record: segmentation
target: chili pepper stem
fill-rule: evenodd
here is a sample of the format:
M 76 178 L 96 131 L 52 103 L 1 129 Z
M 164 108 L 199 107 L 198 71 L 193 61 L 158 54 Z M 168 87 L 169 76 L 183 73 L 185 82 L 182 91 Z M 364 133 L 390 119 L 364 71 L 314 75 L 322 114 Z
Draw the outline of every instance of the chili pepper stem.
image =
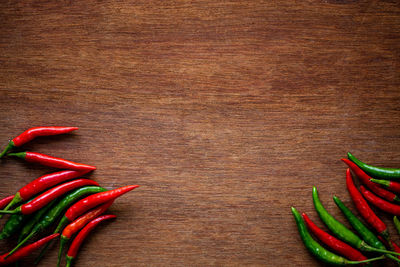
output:
M 15 214 L 20 213 L 21 210 L 19 209 L 21 208 L 17 208 L 13 210 L 0 210 L 0 213 L 5 214 Z
M 375 258 L 372 258 L 367 260 L 359 261 L 348 261 L 345 263 L 350 264 L 360 264 L 367 263 L 383 259 L 386 257 L 383 255 Z
M 11 150 L 15 147 L 14 142 L 11 140 L 7 145 L 5 149 L 0 153 L 0 158 L 1 158 L 5 155 Z
M 59 267 L 61 263 L 62 255 L 62 253 L 66 245 L 69 240 L 69 238 L 64 237 L 66 236 L 61 236 L 60 240 L 60 244 L 58 258 L 57 267 Z
M 66 259 L 66 267 L 71 267 L 72 262 L 74 258 L 69 256 L 67 256 Z
M 397 255 L 395 256 L 400 256 L 400 253 L 394 252 L 395 251 L 390 251 L 382 249 L 375 248 L 368 245 L 363 241 L 361 245 L 360 249 L 364 251 L 374 252 L 378 252 L 388 254 Z
M 9 153 L 8 156 L 13 156 L 23 159 L 25 159 L 26 155 L 26 152 L 19 152 L 15 153 Z
M 11 201 L 3 210 L 3 211 L 7 211 L 13 206 L 16 204 L 17 204 L 23 201 L 23 200 L 20 195 L 19 192 L 17 192 L 14 197 Z M 3 214 L 0 214 L 0 219 L 2 218 Z

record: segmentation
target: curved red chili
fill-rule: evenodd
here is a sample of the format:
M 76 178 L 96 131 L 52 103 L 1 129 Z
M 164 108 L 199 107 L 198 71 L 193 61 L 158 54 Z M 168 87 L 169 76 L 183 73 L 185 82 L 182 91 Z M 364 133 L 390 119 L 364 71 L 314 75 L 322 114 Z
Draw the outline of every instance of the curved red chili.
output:
M 12 200 L 4 209 L 7 210 L 14 205 L 30 199 L 34 196 L 43 191 L 62 182 L 73 179 L 77 177 L 81 176 L 90 171 L 87 170 L 83 171 L 66 170 L 48 174 L 44 175 L 34 180 L 23 187 L 17 192 Z M 5 207 L 1 207 L 0 209 L 2 209 Z M 1 219 L 1 214 L 0 217 Z
M 69 208 L 65 214 L 65 217 L 70 221 L 72 221 L 82 214 L 88 210 L 93 208 L 99 205 L 114 199 L 140 186 L 138 185 L 131 185 L 125 186 L 120 188 L 91 195 L 77 202 Z
M 354 184 L 351 173 L 350 174 L 350 169 L 346 169 L 346 182 L 347 188 L 352 199 L 356 207 L 360 214 L 368 224 L 372 227 L 380 234 L 387 239 L 389 238 L 389 235 L 386 224 L 380 219 L 376 215 L 369 206 L 367 202 L 363 197 Z
M 84 186 L 93 185 L 98 186 L 99 184 L 93 180 L 85 179 L 78 179 L 76 180 L 70 181 L 50 189 L 47 191 L 41 194 L 28 203 L 22 205 L 15 209 L 11 211 L 0 210 L 0 213 L 9 213 L 13 214 L 15 213 L 30 214 L 44 207 L 53 200 L 71 190 L 77 188 Z
M 28 152 L 10 153 L 9 152 L 8 156 L 15 156 L 25 160 L 28 162 L 34 163 L 38 163 L 42 165 L 56 168 L 74 170 L 80 171 L 85 170 L 89 171 L 97 169 L 95 168 L 97 167 L 84 164 L 78 163 L 59 158 L 54 157 L 39 153 L 34 152 L 30 152 L 26 151 Z
M 78 234 L 74 239 L 68 251 L 67 256 L 67 267 L 70 266 L 72 261 L 76 256 L 81 245 L 85 239 L 94 228 L 101 222 L 105 220 L 110 219 L 116 218 L 116 216 L 114 215 L 105 215 L 98 217 L 87 224 Z
M 368 259 L 361 252 L 331 235 L 327 233 L 321 229 L 303 212 L 302 216 L 307 226 L 310 230 L 321 242 L 325 244 L 336 252 L 346 257 L 351 260 L 360 261 Z
M 59 252 L 58 257 L 57 267 L 60 266 L 61 259 L 62 255 L 62 252 L 65 246 L 71 237 L 88 223 L 105 212 L 112 204 L 114 200 L 112 200 L 88 212 L 81 216 L 65 227 L 62 233 L 60 240 Z
M 389 201 L 400 201 L 400 198 L 395 194 L 394 193 L 382 188 L 378 185 L 370 180 L 373 177 L 371 177 L 358 167 L 356 164 L 349 160 L 343 158 L 342 161 L 347 164 L 360 180 L 360 181 L 376 194 L 384 198 Z
M 9 151 L 15 147 L 18 147 L 26 143 L 39 136 L 46 136 L 57 135 L 67 133 L 78 129 L 78 127 L 65 127 L 51 126 L 49 127 L 34 127 L 27 130 L 23 132 L 23 133 L 11 140 L 7 146 L 0 155 L 0 158 L 6 154 Z
M 400 205 L 396 205 L 385 200 L 375 195 L 371 192 L 367 190 L 366 190 L 364 186 L 360 186 L 360 190 L 362 194 L 365 198 L 369 202 L 380 209 L 388 213 L 395 215 L 400 215 Z
M 12 200 L 14 197 L 14 195 L 13 195 L 6 197 L 1 200 L 0 201 L 0 209 L 2 209 L 6 207 Z
M 18 250 L 13 254 L 9 256 L 8 255 L 9 253 L 0 256 L 0 265 L 7 265 L 17 261 L 22 258 L 29 255 L 30 254 L 35 250 L 39 248 L 58 236 L 60 235 L 57 233 L 53 234 L 41 239 L 36 242 L 26 246 Z

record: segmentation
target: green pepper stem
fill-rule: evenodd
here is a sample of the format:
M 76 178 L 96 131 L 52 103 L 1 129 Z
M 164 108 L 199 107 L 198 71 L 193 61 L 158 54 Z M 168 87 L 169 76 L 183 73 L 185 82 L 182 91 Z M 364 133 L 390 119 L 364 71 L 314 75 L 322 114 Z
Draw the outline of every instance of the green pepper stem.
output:
M 390 181 L 386 180 L 377 179 L 371 178 L 370 181 L 371 181 L 378 184 L 383 185 L 387 187 L 391 186 L 390 185 Z
M 66 260 L 66 267 L 71 267 L 72 262 L 74 258 L 67 255 Z
M 370 262 L 380 260 L 385 258 L 385 256 L 383 255 L 379 257 L 378 257 L 365 260 L 361 261 L 351 261 L 345 262 L 348 264 L 361 264 Z
M 5 149 L 0 153 L 0 158 L 1 158 L 5 155 L 11 150 L 15 147 L 14 142 L 11 140 L 7 145 Z
M 15 210 L 0 210 L 0 213 L 3 214 L 14 214 L 19 213 L 19 210 L 17 209 L 13 209 Z
M 22 197 L 21 199 L 20 194 L 21 193 L 17 192 L 14 197 L 11 201 L 3 210 L 6 211 L 10 209 L 10 208 L 16 204 L 20 204 L 18 203 L 22 202 Z M 0 214 L 0 219 L 2 218 L 3 214 Z
M 9 153 L 8 156 L 13 156 L 18 157 L 22 159 L 25 159 L 26 155 L 26 152 L 19 152 L 17 153 Z
M 69 238 L 66 238 L 66 237 L 62 235 L 60 239 L 60 245 L 59 249 L 58 258 L 57 267 L 60 267 L 60 265 L 62 257 L 62 253 L 66 245 L 69 240 Z
M 360 249 L 365 250 L 363 251 L 378 252 L 388 254 L 397 255 L 395 256 L 400 256 L 400 253 L 394 252 L 395 251 L 390 251 L 382 249 L 375 248 L 370 246 L 363 242 Z
M 399 263 L 400 263 L 400 259 L 394 256 L 395 255 L 386 254 L 385 256 L 389 259 L 391 259 Z

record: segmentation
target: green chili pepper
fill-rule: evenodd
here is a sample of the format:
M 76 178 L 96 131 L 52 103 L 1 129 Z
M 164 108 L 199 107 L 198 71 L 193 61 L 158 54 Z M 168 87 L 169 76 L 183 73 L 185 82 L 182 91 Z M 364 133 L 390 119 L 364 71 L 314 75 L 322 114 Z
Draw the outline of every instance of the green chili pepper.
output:
M 0 234 L 0 240 L 7 238 L 11 236 L 16 233 L 19 229 L 21 229 L 24 223 L 27 219 L 29 216 L 21 214 L 14 214 L 10 216 L 3 228 L 1 233 Z
M 348 264 L 360 264 L 382 259 L 385 257 L 381 256 L 377 258 L 370 259 L 363 261 L 350 261 L 342 257 L 331 252 L 323 247 L 317 242 L 313 239 L 307 229 L 302 217 L 296 209 L 292 206 L 292 211 L 302 240 L 307 249 L 316 257 L 320 260 L 328 264 L 340 265 L 342 266 Z
M 59 199 L 55 199 L 43 208 L 36 212 L 26 223 L 23 227 L 21 231 L 19 236 L 18 243 L 22 241 L 31 231 L 32 229 L 39 221 L 44 215 L 44 214 L 52 208 L 53 208 Z
M 79 188 L 74 191 L 66 196 L 62 199 L 42 217 L 42 220 L 35 225 L 32 230 L 25 238 L 25 239 L 18 243 L 18 245 L 9 253 L 7 257 L 13 254 L 17 249 L 23 245 L 32 237 L 36 234 L 42 231 L 50 226 L 58 219 L 65 209 L 69 207 L 73 203 L 83 196 L 85 195 L 97 193 L 107 191 L 107 190 L 101 187 L 95 186 L 87 186 L 85 187 Z
M 400 169 L 388 168 L 378 167 L 366 164 L 355 157 L 349 152 L 347 154 L 349 159 L 353 162 L 364 171 L 370 175 L 376 178 L 386 179 L 389 180 L 396 179 L 400 179 Z
M 315 208 L 318 214 L 321 219 L 326 225 L 338 238 L 354 247 L 364 251 L 381 252 L 379 253 L 391 254 L 399 256 L 400 254 L 395 252 L 382 249 L 375 248 L 369 245 L 350 230 L 345 226 L 334 218 L 333 216 L 329 214 L 322 204 L 319 199 L 318 194 L 316 187 L 313 187 L 313 199 Z
M 384 245 L 378 238 L 368 227 L 364 225 L 360 219 L 355 215 L 353 214 L 349 208 L 345 206 L 345 205 L 338 197 L 334 196 L 333 197 L 335 203 L 342 212 L 352 226 L 365 242 L 375 248 L 381 249 L 385 250 L 386 248 Z M 398 262 L 400 262 L 400 259 L 392 255 L 388 254 L 387 253 L 386 257 Z

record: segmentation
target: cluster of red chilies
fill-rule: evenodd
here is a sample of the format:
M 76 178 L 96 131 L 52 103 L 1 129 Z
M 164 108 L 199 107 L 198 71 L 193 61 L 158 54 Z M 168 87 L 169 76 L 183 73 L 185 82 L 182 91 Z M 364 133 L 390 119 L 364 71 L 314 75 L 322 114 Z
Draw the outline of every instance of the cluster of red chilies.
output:
M 301 237 L 307 249 L 316 257 L 325 263 L 337 265 L 361 264 L 385 258 L 395 261 L 400 265 L 400 248 L 392 239 L 389 233 L 387 225 L 381 220 L 370 206 L 371 205 L 384 212 L 394 215 L 393 220 L 395 227 L 400 235 L 400 221 L 396 216 L 400 215 L 400 198 L 395 194 L 400 192 L 400 182 L 400 169 L 385 168 L 369 165 L 356 158 L 348 152 L 348 159 L 341 159 L 349 167 L 346 171 L 346 186 L 357 211 L 365 222 L 361 221 L 337 196 L 333 196 L 334 201 L 356 233 L 349 229 L 330 214 L 323 206 L 318 195 L 317 189 L 313 187 L 313 198 L 314 206 L 320 218 L 332 234 L 320 229 L 305 213 L 301 214 L 292 206 L 292 211 Z M 380 253 L 379 257 L 371 258 L 365 257 L 370 253 Z M 357 177 L 360 184 L 358 189 L 354 181 L 351 172 Z M 322 246 L 314 239 L 313 234 L 325 246 Z
M 0 233 L 0 240 L 15 236 L 19 233 L 17 246 L 12 250 L 0 256 L 0 266 L 11 264 L 30 254 L 40 247 L 45 246 L 35 262 L 38 263 L 50 245 L 50 241 L 60 236 L 60 247 L 57 266 L 60 266 L 63 250 L 71 238 L 76 234 L 66 255 L 66 266 L 71 266 L 73 260 L 76 256 L 79 248 L 85 238 L 96 225 L 105 220 L 116 218 L 116 215 L 101 215 L 109 208 L 116 198 L 138 187 L 138 185 L 130 185 L 111 190 L 107 190 L 94 181 L 80 177 L 96 169 L 96 167 L 46 155 L 34 152 L 19 152 L 11 153 L 11 151 L 22 146 L 36 137 L 64 134 L 79 129 L 75 127 L 33 127 L 11 140 L 0 156 L 15 156 L 31 162 L 63 170 L 44 175 L 23 186 L 16 194 L 0 199 L 0 218 L 5 214 L 11 214 Z M 53 234 L 25 246 L 27 241 L 58 223 Z

